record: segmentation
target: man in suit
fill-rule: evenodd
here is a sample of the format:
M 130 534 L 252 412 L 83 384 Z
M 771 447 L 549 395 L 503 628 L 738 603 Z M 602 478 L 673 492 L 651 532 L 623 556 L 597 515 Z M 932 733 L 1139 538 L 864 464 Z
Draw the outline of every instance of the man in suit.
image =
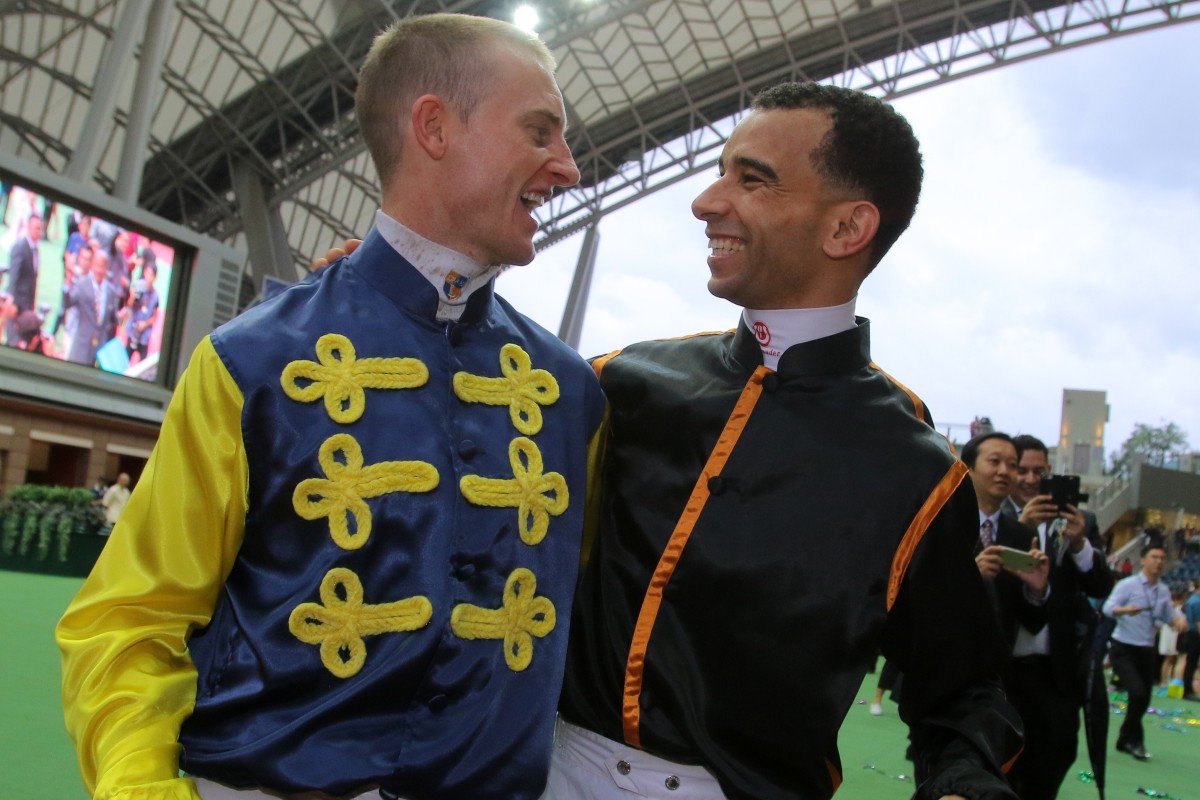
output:
M 25 235 L 18 238 L 10 251 L 7 289 L 16 307 L 17 315 L 34 309 L 38 271 L 38 247 L 43 231 L 43 222 L 40 216 L 33 214 L 26 220 Z M 19 338 L 14 321 L 9 321 L 7 328 L 7 342 L 9 346 L 16 347 Z
M 1040 549 L 1031 547 L 1036 533 L 1000 511 L 1001 506 L 1010 493 L 1017 467 L 1017 450 L 1010 435 L 996 431 L 988 431 L 975 436 L 963 447 L 961 458 L 968 468 L 978 501 L 980 538 L 975 550 L 976 564 L 988 588 L 996 615 L 1010 647 L 1015 643 L 1020 628 L 1039 629 L 1045 625 L 1045 607 L 1050 561 Z M 1033 563 L 1020 569 L 1006 562 L 1005 549 L 1031 551 Z
M 90 366 L 94 364 L 97 350 L 106 340 L 108 333 L 115 324 L 119 307 L 119 294 L 106 277 L 107 269 L 105 260 L 92 254 L 90 261 L 90 274 L 75 281 L 68 299 L 70 305 L 77 309 L 77 320 L 68 355 L 68 360 Z M 80 259 L 81 263 L 87 261 L 85 256 Z
M 1060 509 L 1049 494 L 1040 494 L 1041 479 L 1051 473 L 1046 445 L 1034 436 L 1022 435 L 1014 438 L 1018 459 L 1016 477 L 1009 499 L 1023 525 L 1036 531 L 1038 548 L 1050 556 L 1050 588 L 1046 608 L 1046 625 L 1039 630 L 1019 627 L 1012 657 L 1004 673 L 1005 690 L 1026 724 L 1026 748 L 1009 776 L 1024 800 L 1050 800 L 1055 797 L 1077 754 L 1080 709 L 1088 698 L 1087 652 L 1098 617 L 1087 598 L 1105 599 L 1113 587 L 1095 517 L 1070 504 Z M 1104 681 L 1096 681 L 1090 690 L 1104 693 Z

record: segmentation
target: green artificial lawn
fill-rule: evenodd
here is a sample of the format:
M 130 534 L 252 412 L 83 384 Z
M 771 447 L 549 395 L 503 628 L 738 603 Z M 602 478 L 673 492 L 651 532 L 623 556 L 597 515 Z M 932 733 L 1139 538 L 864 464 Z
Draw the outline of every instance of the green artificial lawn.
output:
M 82 580 L 0 570 L 0 606 L 7 608 L 0 623 L 0 635 L 7 646 L 0 677 L 0 798 L 31 800 L 82 800 L 87 796 L 78 774 L 74 752 L 62 721 L 59 690 L 60 678 L 59 654 L 53 640 L 53 626 L 80 585 Z M 1114 713 L 1110 718 L 1107 797 L 1113 800 L 1139 800 L 1139 788 L 1180 800 L 1200 800 L 1200 704 L 1155 695 L 1146 723 L 1146 746 L 1155 758 L 1143 764 L 1111 748 L 1122 717 Z M 845 779 L 836 800 L 904 800 L 912 795 L 911 764 L 904 759 L 906 731 L 892 702 L 884 700 L 884 716 L 872 718 L 867 711 L 877 677 L 869 674 L 841 730 L 840 743 Z M 1090 769 L 1081 735 L 1080 757 L 1059 794 L 1060 800 L 1092 800 L 1098 796 L 1094 786 L 1078 777 Z
M 53 638 L 55 624 L 82 583 L 82 579 L 0 570 L 0 607 L 7 609 L 0 618 L 0 640 L 5 644 L 0 671 L 0 786 L 0 797 L 27 800 L 68 800 L 86 798 L 87 794 L 80 779 L 73 746 L 65 729 L 61 709 L 59 652 Z

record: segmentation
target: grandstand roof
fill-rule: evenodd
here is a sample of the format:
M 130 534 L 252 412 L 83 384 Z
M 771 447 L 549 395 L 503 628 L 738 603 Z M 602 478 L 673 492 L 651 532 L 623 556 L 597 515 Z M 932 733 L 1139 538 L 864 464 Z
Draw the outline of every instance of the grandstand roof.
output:
M 447 10 L 511 18 L 513 3 L 421 0 L 173 0 L 0 0 L 4 57 L 0 69 L 0 149 L 98 185 L 167 218 L 247 250 L 246 203 L 265 202 L 286 233 L 286 260 L 296 272 L 331 244 L 366 231 L 378 201 L 374 171 L 359 136 L 352 105 L 357 71 L 374 35 L 396 17 Z M 571 127 L 569 139 L 583 176 L 579 186 L 557 197 L 544 211 L 543 246 L 571 234 L 601 215 L 708 165 L 737 115 L 759 88 L 784 79 L 833 80 L 891 97 L 1017 60 L 1110 36 L 1195 19 L 1200 1 L 1118 0 L 1063 4 L 1062 0 L 708 0 L 529 0 L 541 13 L 540 33 L 555 53 Z

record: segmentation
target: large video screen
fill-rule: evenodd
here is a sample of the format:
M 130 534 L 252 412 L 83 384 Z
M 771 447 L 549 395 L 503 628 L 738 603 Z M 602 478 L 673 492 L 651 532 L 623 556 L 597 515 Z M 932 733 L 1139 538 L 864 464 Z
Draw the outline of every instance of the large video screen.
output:
M 170 353 L 163 353 L 164 331 L 171 332 L 173 274 L 176 270 L 179 245 L 165 241 L 94 209 L 75 208 L 62 199 L 0 176 L 0 303 L 0 345 L 146 381 L 157 380 L 160 355 L 169 360 Z

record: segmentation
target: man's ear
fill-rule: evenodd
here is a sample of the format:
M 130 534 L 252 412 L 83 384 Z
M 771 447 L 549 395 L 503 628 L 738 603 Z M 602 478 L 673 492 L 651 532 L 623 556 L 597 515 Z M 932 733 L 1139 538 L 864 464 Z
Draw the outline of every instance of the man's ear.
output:
M 856 200 L 839 203 L 833 210 L 833 233 L 824 240 L 823 249 L 827 256 L 834 259 L 844 259 L 861 253 L 870 246 L 879 228 L 879 211 L 874 204 L 864 200 Z
M 451 112 L 444 101 L 436 95 L 428 94 L 418 97 L 411 109 L 412 134 L 417 145 L 435 160 L 440 160 L 445 154 L 448 147 L 448 136 L 447 123 Z

